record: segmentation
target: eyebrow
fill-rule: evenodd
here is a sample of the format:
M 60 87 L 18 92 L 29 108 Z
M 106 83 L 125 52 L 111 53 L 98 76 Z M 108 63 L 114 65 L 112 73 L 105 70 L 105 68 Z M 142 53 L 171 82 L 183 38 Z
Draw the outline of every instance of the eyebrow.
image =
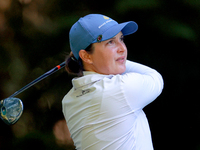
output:
M 117 37 L 111 37 L 113 38 L 109 38 L 111 39 L 115 39 Z M 109 40 L 109 39 L 108 38 L 108 40 Z
M 111 38 L 110 39 L 115 39 L 116 38 L 116 36 L 113 37 Z M 120 37 L 124 37 L 123 33 Z M 108 40 L 109 40 L 109 39 Z

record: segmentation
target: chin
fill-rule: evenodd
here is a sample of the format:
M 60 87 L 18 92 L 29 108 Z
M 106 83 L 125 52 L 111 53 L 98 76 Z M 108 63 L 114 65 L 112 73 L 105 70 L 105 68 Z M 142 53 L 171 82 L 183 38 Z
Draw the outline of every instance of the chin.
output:
M 120 69 L 114 74 L 122 74 L 126 71 L 126 67 L 124 67 Z

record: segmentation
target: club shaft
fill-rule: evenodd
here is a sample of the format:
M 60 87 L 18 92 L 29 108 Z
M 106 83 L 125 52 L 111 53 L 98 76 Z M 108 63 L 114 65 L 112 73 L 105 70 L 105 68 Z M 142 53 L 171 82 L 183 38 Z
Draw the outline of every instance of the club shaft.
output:
M 21 89 L 17 91 L 13 94 L 10 96 L 9 95 L 9 99 L 10 97 L 14 97 L 19 94 L 23 92 L 24 91 L 37 83 L 45 78 L 59 70 L 64 67 L 65 67 L 65 62 L 64 62 L 60 64 L 55 67 L 42 75 L 25 86 L 21 88 Z

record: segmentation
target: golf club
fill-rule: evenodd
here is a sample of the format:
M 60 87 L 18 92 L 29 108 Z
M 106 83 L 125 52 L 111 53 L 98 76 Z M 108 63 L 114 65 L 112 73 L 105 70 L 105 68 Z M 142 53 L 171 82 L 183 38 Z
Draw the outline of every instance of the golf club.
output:
M 0 101 L 0 117 L 6 124 L 11 125 L 12 125 L 17 122 L 22 114 L 23 110 L 23 105 L 22 101 L 18 98 L 15 98 L 15 96 L 21 93 L 27 89 L 34 85 L 43 79 L 54 73 L 59 70 L 65 66 L 65 62 L 63 62 L 47 72 L 42 75 L 28 84 L 23 87 L 7 98 Z

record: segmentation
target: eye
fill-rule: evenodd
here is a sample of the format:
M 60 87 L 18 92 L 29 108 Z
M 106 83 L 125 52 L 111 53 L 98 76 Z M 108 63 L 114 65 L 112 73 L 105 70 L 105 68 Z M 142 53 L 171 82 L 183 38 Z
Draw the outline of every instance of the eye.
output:
M 115 42 L 112 40 L 110 40 L 106 43 L 109 44 L 113 44 Z
M 122 35 L 120 39 L 120 40 L 124 42 L 124 36 Z

